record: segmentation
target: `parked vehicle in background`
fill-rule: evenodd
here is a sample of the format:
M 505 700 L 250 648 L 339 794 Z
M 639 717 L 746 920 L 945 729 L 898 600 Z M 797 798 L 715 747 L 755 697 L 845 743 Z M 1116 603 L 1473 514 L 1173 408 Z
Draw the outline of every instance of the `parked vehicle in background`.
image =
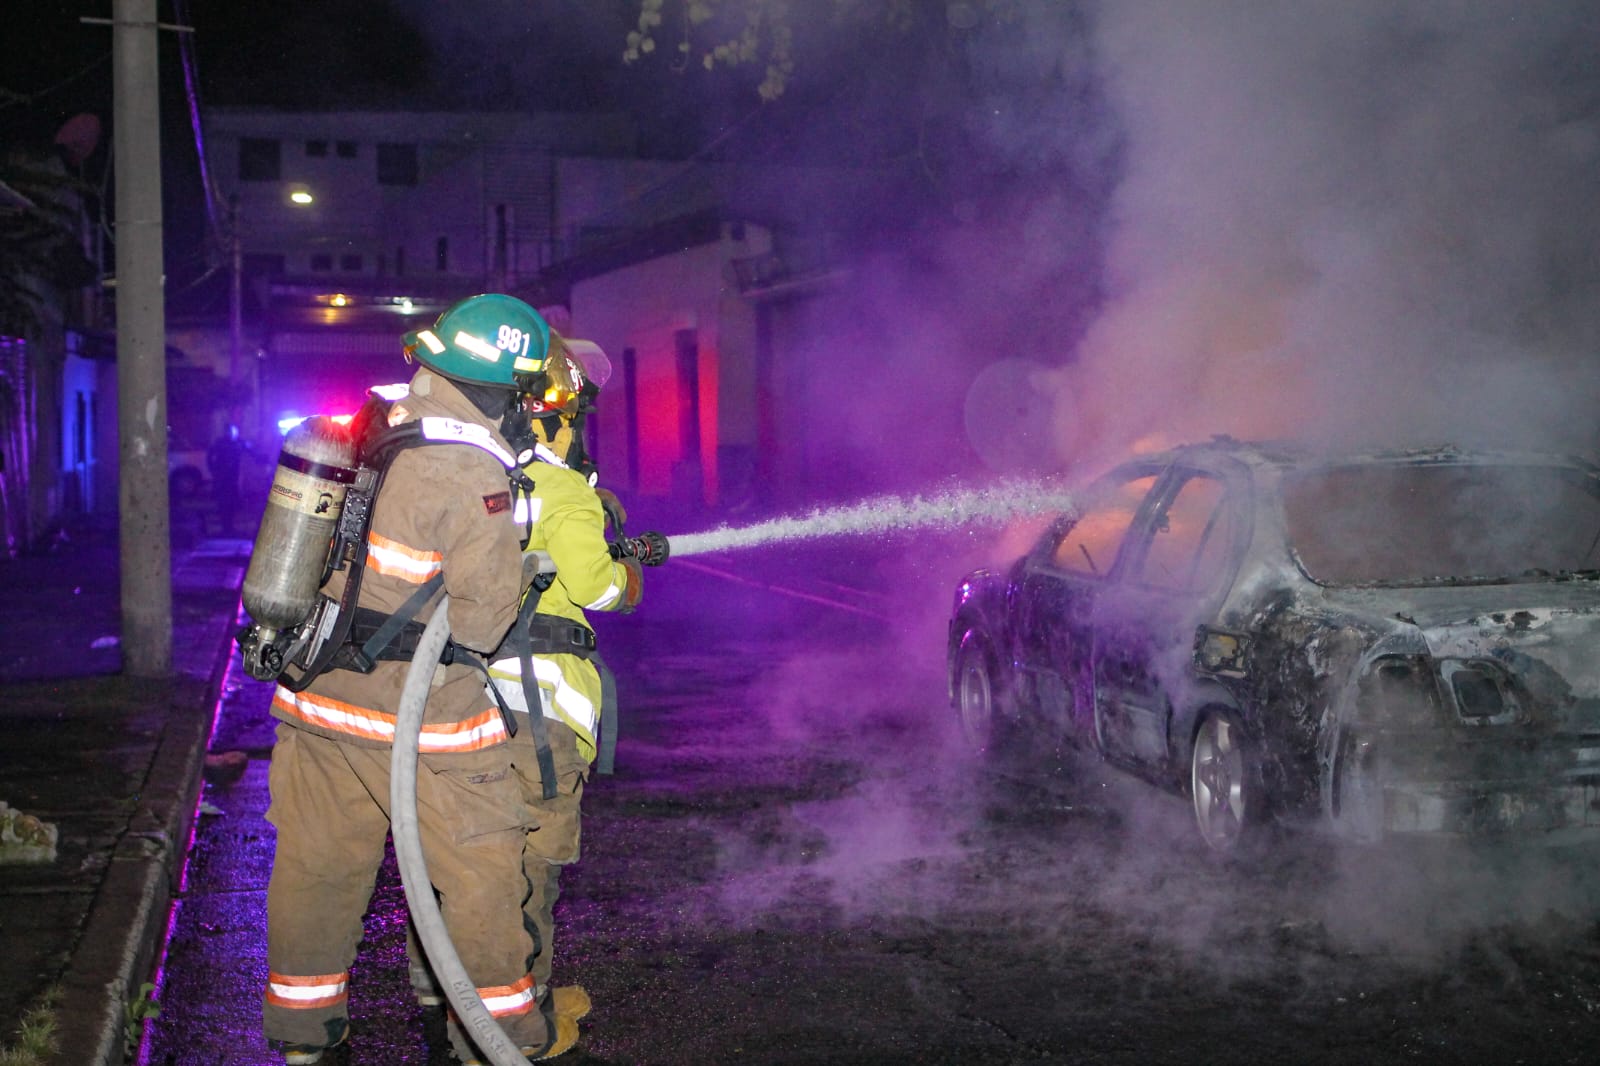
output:
M 1474 453 L 1453 449 L 1330 457 L 1292 446 L 1219 439 L 1131 459 L 1085 488 L 1074 513 L 1060 516 L 1014 564 L 969 573 L 956 590 L 948 637 L 949 687 L 965 738 L 983 757 L 1005 760 L 1028 748 L 1079 747 L 1150 783 L 1189 796 L 1200 838 L 1215 852 L 1235 855 L 1274 823 L 1319 829 L 1351 842 L 1440 835 L 1565 842 L 1600 838 L 1600 467 L 1559 456 Z

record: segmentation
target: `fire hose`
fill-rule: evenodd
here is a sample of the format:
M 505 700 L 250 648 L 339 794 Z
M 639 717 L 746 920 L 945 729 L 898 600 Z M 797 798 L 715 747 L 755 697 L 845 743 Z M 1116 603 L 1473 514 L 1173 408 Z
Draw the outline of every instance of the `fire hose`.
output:
M 253 621 L 238 637 L 246 671 L 259 680 L 277 680 L 288 661 L 313 670 L 302 679 L 306 684 L 328 664 L 305 650 L 325 643 L 338 612 L 326 613 L 317 591 L 357 535 L 363 537 L 382 469 L 359 464 L 351 438 L 320 416 L 306 421 L 287 434 L 242 590 L 243 602 Z M 527 1061 L 483 1003 L 448 935 L 422 852 L 416 792 L 421 730 L 433 673 L 449 638 L 447 595 L 427 623 L 408 667 L 397 713 L 391 760 L 390 803 L 391 831 L 408 907 L 428 959 L 465 1032 L 495 1066 L 523 1066 Z M 671 550 L 667 538 L 656 532 L 624 538 L 620 512 L 608 516 L 617 538 L 608 544 L 612 557 L 653 567 L 663 563 Z M 537 552 L 539 573 L 555 572 L 547 553 Z
M 416 781 L 421 727 L 432 676 L 449 636 L 448 612 L 449 600 L 445 595 L 425 627 L 406 675 L 398 711 L 392 750 L 390 784 L 391 829 L 397 861 L 410 913 L 429 962 L 463 1029 L 494 1066 L 525 1066 L 528 1061 L 485 1006 L 451 941 L 433 891 L 422 850 L 416 802 Z
M 433 673 L 449 638 L 448 599 L 445 595 L 424 628 L 408 668 L 398 708 L 391 757 L 390 788 L 391 832 L 404 892 L 417 935 L 443 991 L 454 1009 L 460 1025 L 494 1066 L 524 1066 L 528 1061 L 485 1006 L 452 943 L 432 887 L 421 843 L 416 791 L 420 735 Z M 657 532 L 634 538 L 620 538 L 610 546 L 613 554 L 639 559 L 647 565 L 659 565 L 669 554 L 668 540 Z M 539 573 L 554 573 L 553 563 L 542 551 L 539 555 Z M 540 713 L 538 708 L 529 708 L 529 714 Z

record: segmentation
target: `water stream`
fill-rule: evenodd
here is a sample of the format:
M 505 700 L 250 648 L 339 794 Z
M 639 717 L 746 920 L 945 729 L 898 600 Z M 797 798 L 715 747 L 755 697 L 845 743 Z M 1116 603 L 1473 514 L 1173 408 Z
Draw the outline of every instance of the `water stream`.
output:
M 722 527 L 705 532 L 669 537 L 672 557 L 679 557 L 780 542 L 835 536 L 936 529 L 950 530 L 973 525 L 996 524 L 1041 513 L 1071 511 L 1075 506 L 1074 498 L 1062 485 L 1048 481 L 1006 480 L 992 486 L 973 489 L 953 489 L 933 495 L 882 496 L 832 508 L 815 510 L 803 516 L 782 517 L 736 528 Z

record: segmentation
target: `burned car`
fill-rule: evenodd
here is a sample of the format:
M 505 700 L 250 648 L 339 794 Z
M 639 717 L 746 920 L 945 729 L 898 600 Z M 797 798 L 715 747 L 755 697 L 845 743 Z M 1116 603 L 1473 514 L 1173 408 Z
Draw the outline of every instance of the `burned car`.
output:
M 990 759 L 1077 747 L 1128 773 L 1190 797 L 1200 837 L 1214 851 L 1236 855 L 1273 826 L 1315 827 L 1350 841 L 1377 842 L 1413 834 L 1565 843 L 1600 838 L 1600 470 L 1583 460 L 1541 455 L 1476 454 L 1454 449 L 1332 457 L 1297 447 L 1218 439 L 1131 459 L 1089 485 L 1019 560 L 966 575 L 956 591 L 948 638 L 950 696 L 967 742 Z

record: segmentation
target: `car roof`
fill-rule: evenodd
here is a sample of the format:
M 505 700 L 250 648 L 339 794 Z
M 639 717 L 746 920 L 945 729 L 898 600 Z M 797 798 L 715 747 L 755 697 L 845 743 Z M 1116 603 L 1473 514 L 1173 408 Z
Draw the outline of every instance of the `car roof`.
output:
M 1253 469 L 1296 470 L 1355 465 L 1389 465 L 1428 464 L 1565 466 L 1600 478 L 1600 466 L 1579 456 L 1548 452 L 1499 450 L 1466 448 L 1454 445 L 1361 451 L 1320 448 L 1299 442 L 1266 440 L 1246 441 L 1220 434 L 1207 441 L 1180 445 L 1166 451 L 1142 457 L 1146 460 L 1165 464 L 1178 460 L 1203 461 L 1207 458 L 1231 458 Z

